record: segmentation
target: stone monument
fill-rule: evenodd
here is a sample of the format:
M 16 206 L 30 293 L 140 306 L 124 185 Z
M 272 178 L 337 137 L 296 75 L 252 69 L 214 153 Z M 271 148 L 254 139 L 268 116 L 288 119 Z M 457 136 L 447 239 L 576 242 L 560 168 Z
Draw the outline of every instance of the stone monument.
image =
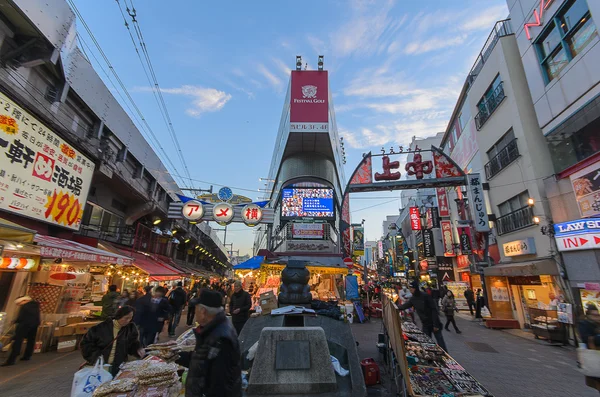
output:
M 281 276 L 282 283 L 280 287 L 280 291 L 278 299 L 280 305 L 303 305 L 310 304 L 312 298 L 308 282 L 310 278 L 310 273 L 306 266 L 304 261 L 290 260 L 287 265 L 282 271 Z
M 315 394 L 337 392 L 337 383 L 330 356 L 327 339 L 322 327 L 264 327 L 261 333 L 256 354 L 251 372 L 247 391 L 247 395 L 296 395 Z

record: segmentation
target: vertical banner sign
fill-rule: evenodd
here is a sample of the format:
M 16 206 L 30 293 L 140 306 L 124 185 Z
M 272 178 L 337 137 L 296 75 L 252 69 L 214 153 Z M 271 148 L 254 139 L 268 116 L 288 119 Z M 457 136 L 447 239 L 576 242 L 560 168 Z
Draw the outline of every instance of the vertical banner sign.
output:
M 479 174 L 467 174 L 468 182 L 468 197 L 475 227 L 476 232 L 490 232 L 489 221 L 485 201 L 481 179 Z
M 420 230 L 421 228 L 421 224 L 420 213 L 418 207 L 410 207 L 409 211 L 409 215 L 411 224 L 411 229 L 414 230 Z
M 424 254 L 426 258 L 436 257 L 435 256 L 435 250 L 433 238 L 433 231 L 430 229 L 426 229 L 422 231 L 423 233 Z
M 378 241 L 378 259 L 380 259 L 384 258 L 383 246 L 383 242 L 382 241 Z
M 436 188 L 436 192 L 437 196 L 439 212 L 439 216 L 444 217 L 449 217 L 450 213 L 447 193 L 446 188 Z
M 453 242 L 454 244 L 453 238 L 452 225 L 451 221 L 444 220 L 440 222 L 441 224 L 442 239 L 444 250 L 444 257 L 454 257 L 455 255 L 453 247 Z
M 432 210 L 432 227 L 435 228 L 440 228 L 440 219 L 439 212 L 437 207 L 433 207 Z
M 463 255 L 468 255 L 472 254 L 471 232 L 470 227 L 466 226 L 467 227 L 458 227 L 457 229 L 459 234 L 460 248 Z
M 395 237 L 395 239 L 396 245 L 395 243 L 396 258 L 398 262 L 401 261 L 404 256 L 404 246 L 403 248 L 404 242 L 404 238 L 400 235 L 399 235 Z
M 328 87 L 328 78 L 327 71 L 291 71 L 290 121 L 290 132 L 308 132 L 327 133 L 329 124 Z
M 0 209 L 23 216 L 75 230 L 79 229 L 83 212 L 94 171 L 94 163 L 58 136 L 46 126 L 3 94 L 0 92 L 0 157 L 2 166 L 0 172 Z
M 353 226 L 353 254 L 356 256 L 360 256 L 364 255 L 364 228 L 361 226 Z
M 432 207 L 428 207 L 426 211 L 426 228 L 428 229 L 432 229 L 433 227 L 433 216 Z

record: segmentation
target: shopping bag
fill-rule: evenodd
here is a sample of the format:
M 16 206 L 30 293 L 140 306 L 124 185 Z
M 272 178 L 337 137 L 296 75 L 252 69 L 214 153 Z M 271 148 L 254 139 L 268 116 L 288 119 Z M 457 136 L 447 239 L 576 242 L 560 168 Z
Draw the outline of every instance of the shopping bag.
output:
M 102 356 L 100 356 L 93 367 L 91 366 L 84 367 L 75 373 L 72 385 L 71 397 L 91 397 L 96 388 L 103 383 L 112 380 L 112 375 L 104 369 L 104 361 Z
M 600 350 L 596 350 L 588 349 L 581 347 L 577 349 L 578 362 L 579 361 L 581 367 L 581 371 L 585 376 L 596 377 L 600 377 Z
M 489 310 L 486 306 L 483 306 L 481 309 L 481 313 L 482 317 L 486 318 L 490 318 L 491 316 L 491 314 Z

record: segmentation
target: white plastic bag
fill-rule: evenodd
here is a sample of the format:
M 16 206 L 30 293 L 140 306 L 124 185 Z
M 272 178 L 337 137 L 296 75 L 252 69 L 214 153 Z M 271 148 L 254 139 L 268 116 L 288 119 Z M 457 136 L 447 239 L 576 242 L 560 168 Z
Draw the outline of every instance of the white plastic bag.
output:
M 100 356 L 93 367 L 89 366 L 83 368 L 75 373 L 73 382 L 72 384 L 71 397 L 91 397 L 96 388 L 103 383 L 112 380 L 112 375 L 104 369 L 104 361 L 102 356 Z
M 489 310 L 486 306 L 483 306 L 481 309 L 481 314 L 483 318 L 491 318 L 491 314 Z
M 600 350 L 592 350 L 585 348 L 581 347 L 577 349 L 577 354 L 578 360 L 581 366 L 581 371 L 585 376 L 596 377 L 600 377 Z
M 330 357 L 334 370 L 338 375 L 343 376 L 347 376 L 349 373 L 349 371 L 343 368 L 337 358 L 331 355 Z

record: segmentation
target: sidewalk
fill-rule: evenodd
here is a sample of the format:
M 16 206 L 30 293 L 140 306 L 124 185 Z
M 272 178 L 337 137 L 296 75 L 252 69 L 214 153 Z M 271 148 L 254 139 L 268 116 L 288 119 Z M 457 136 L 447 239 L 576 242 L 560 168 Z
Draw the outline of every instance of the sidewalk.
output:
M 74 372 L 75 373 L 84 361 L 79 350 L 66 353 L 53 352 L 34 354 L 31 361 L 17 361 L 17 365 L 0 368 L 0 395 L 14 397 L 31 397 L 35 396 L 54 397 L 64 397 L 70 395 Z M 177 336 L 189 329 L 185 324 L 185 316 L 182 315 L 180 325 L 176 330 Z M 159 341 L 170 340 L 166 331 L 159 335 Z M 1 353 L 0 359 L 3 363 L 9 353 Z

